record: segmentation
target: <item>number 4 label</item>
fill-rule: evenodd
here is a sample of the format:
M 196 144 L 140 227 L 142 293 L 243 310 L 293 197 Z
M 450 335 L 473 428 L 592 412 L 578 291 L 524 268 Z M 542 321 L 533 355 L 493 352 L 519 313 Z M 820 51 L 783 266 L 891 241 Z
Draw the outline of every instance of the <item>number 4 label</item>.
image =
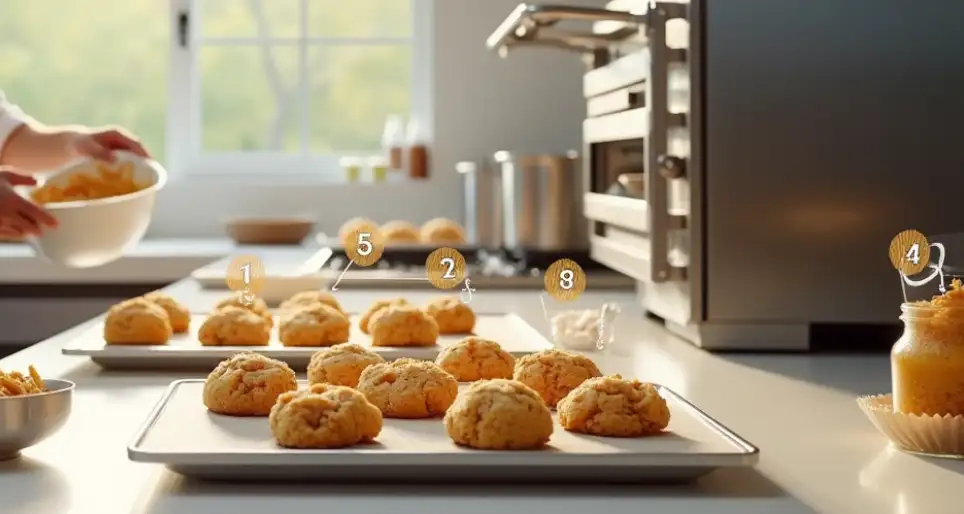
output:
M 914 243 L 907 252 L 905 256 L 906 260 L 916 265 L 920 262 L 920 247 L 919 243 Z

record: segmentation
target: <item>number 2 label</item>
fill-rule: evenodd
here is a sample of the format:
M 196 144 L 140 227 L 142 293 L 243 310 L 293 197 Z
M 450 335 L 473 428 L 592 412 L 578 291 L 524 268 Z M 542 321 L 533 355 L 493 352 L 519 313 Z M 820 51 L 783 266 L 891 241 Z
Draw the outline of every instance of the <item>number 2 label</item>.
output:
M 456 264 L 454 258 L 446 257 L 442 259 L 441 258 L 440 263 L 447 268 L 446 269 L 442 276 L 443 279 L 449 280 L 457 278 L 455 274 L 455 270 Z

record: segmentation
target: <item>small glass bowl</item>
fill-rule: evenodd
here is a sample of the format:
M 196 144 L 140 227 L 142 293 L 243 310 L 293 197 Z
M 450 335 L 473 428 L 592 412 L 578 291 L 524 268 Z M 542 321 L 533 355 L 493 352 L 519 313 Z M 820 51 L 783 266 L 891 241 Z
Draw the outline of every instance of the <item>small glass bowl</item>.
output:
M 612 346 L 615 341 L 615 320 L 621 312 L 619 305 L 614 303 L 606 303 L 597 309 L 560 311 L 550 317 L 547 310 L 546 316 L 549 323 L 553 342 L 555 346 L 567 349 L 581 351 L 602 351 Z M 591 328 L 587 325 L 573 336 L 566 336 L 566 325 L 580 322 L 585 323 L 592 323 Z M 579 320 L 573 319 L 577 313 L 581 316 Z

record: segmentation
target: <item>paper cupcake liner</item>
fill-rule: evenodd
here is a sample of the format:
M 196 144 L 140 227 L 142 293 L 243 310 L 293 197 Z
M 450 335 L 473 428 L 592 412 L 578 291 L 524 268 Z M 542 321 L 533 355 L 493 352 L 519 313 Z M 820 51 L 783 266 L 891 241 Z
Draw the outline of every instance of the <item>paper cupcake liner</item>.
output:
M 894 412 L 891 394 L 861 396 L 856 400 L 861 409 L 880 432 L 886 436 L 895 446 L 902 450 L 927 456 L 964 459 L 964 416 L 960 415 L 952 416 L 948 415 L 938 416 L 914 415 Z

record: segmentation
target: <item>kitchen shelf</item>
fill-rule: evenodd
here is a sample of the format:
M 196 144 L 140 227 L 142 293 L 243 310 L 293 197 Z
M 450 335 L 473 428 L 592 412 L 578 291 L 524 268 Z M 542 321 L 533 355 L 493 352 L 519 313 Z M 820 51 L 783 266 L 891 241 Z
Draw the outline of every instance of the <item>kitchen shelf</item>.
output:
M 643 199 L 625 197 L 596 193 L 585 193 L 584 198 L 584 214 L 589 220 L 620 227 L 637 232 L 644 233 L 649 233 L 649 212 L 648 203 Z M 668 215 L 668 229 L 686 229 L 687 219 L 685 215 L 672 215 Z
M 587 118 L 583 123 L 583 133 L 584 141 L 589 144 L 619 141 L 644 138 L 649 135 L 650 116 L 648 108 L 644 107 L 593 118 Z

